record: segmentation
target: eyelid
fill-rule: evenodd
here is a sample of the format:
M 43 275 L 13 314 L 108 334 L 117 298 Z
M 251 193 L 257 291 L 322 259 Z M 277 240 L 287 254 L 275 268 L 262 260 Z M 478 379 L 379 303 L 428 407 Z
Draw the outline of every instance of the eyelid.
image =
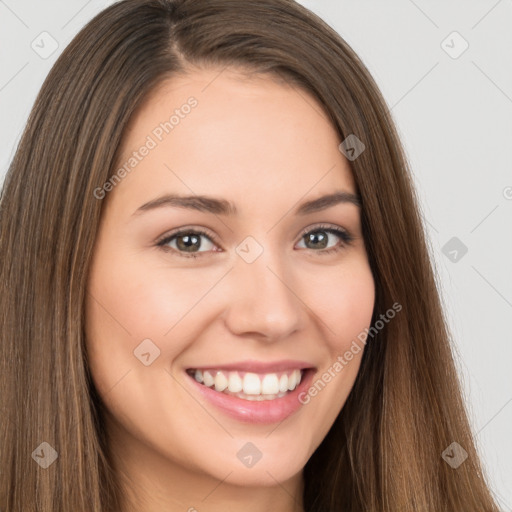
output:
M 346 229 L 342 227 L 335 224 L 323 223 L 318 224 L 313 224 L 305 228 L 301 231 L 299 235 L 299 239 L 309 232 L 319 230 L 326 229 L 324 230 L 330 229 L 343 232 L 348 236 L 346 237 L 351 237 L 350 232 Z
M 191 226 L 187 226 L 185 227 L 176 229 L 166 233 L 158 238 L 155 243 L 157 245 L 163 245 L 163 242 L 171 238 L 181 234 L 194 232 L 194 233 L 206 236 L 206 237 L 210 238 L 211 241 L 216 243 L 216 245 L 219 245 L 217 236 L 207 228 Z

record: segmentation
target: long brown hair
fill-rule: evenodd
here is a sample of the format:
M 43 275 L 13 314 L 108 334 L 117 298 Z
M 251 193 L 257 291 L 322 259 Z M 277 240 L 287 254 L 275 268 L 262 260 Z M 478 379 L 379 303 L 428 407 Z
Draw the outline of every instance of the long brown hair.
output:
M 109 455 L 100 400 L 91 382 L 84 340 L 84 305 L 89 265 L 104 201 L 98 200 L 93 192 L 113 175 L 125 127 L 150 92 L 164 80 L 195 66 L 235 67 L 282 78 L 314 96 L 324 108 L 342 140 L 354 133 L 367 147 L 350 165 L 361 198 L 363 232 L 376 288 L 374 321 L 397 301 L 404 309 L 367 342 L 360 370 L 348 400 L 328 434 L 304 467 L 304 503 L 306 512 L 343 511 L 498 511 L 480 467 L 455 369 L 447 329 L 408 165 L 388 108 L 368 70 L 344 40 L 321 19 L 291 0 L 124 0 L 101 12 L 80 31 L 56 62 L 41 89 L 4 182 L 0 205 L 0 321 L 1 447 L 0 508 L 10 512 L 118 511 L 120 486 Z M 455 470 L 440 455 L 454 441 L 468 453 L 468 458 Z M 59 459 L 45 469 L 35 460 L 52 455 L 54 449 Z

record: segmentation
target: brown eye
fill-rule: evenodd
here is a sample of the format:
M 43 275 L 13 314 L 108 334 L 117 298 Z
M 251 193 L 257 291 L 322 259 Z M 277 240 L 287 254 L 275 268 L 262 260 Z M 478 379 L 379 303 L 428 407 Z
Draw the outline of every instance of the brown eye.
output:
M 307 249 L 311 249 L 322 254 L 336 252 L 348 245 L 353 241 L 353 238 L 347 231 L 340 228 L 335 228 L 331 226 L 318 226 L 313 229 L 310 229 L 306 232 L 302 234 L 302 238 L 305 242 Z M 330 236 L 328 235 L 333 235 L 341 240 L 339 244 L 332 247 L 328 247 Z
M 156 244 L 165 251 L 176 252 L 181 256 L 188 257 L 196 257 L 200 256 L 202 252 L 209 252 L 208 243 L 214 245 L 210 237 L 205 231 L 199 230 L 190 230 L 182 230 L 167 236 Z M 207 248 L 205 251 L 198 251 L 206 245 L 202 241 L 203 237 L 210 241 L 206 244 Z M 175 246 L 169 245 L 175 243 Z

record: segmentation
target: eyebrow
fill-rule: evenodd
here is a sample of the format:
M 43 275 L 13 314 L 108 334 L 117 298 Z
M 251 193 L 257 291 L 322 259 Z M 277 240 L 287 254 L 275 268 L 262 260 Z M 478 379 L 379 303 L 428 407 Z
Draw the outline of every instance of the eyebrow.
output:
M 200 195 L 185 196 L 174 194 L 166 194 L 141 205 L 132 215 L 140 215 L 141 213 L 163 207 L 171 207 L 188 209 L 220 215 L 229 216 L 237 215 L 238 211 L 234 203 L 227 200 L 210 196 Z M 311 200 L 304 202 L 295 209 L 295 215 L 301 216 L 325 210 L 336 205 L 346 203 L 361 207 L 361 200 L 359 195 L 344 191 L 336 191 L 336 192 Z

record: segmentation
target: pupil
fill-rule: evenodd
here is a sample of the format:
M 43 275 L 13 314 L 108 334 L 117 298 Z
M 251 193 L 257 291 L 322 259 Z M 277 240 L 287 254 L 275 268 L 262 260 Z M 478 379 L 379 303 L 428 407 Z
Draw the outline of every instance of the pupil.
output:
M 326 245 L 327 241 L 327 236 L 324 235 L 326 234 L 321 234 L 320 236 L 316 234 L 310 234 L 308 238 L 310 239 L 308 240 L 314 242 L 319 240 L 323 242 L 325 242 L 321 246 L 323 249 Z M 318 232 L 321 233 L 323 232 Z
M 190 248 L 195 244 L 196 244 L 198 249 L 200 245 L 199 241 L 199 237 L 196 235 L 180 235 L 177 240 L 177 244 L 180 249 L 184 249 L 190 252 Z M 185 241 L 183 242 L 185 243 L 180 243 L 181 240 Z

